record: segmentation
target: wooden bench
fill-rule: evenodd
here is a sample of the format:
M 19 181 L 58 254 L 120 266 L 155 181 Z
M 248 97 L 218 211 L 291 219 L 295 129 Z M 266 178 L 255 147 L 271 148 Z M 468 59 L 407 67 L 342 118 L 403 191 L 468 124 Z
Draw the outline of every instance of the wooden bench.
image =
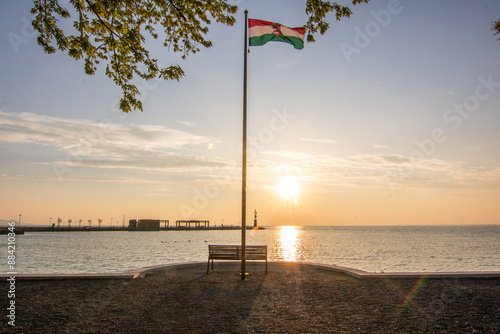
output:
M 241 255 L 242 249 L 241 245 L 209 245 L 209 250 L 207 268 L 207 275 L 210 271 L 210 261 L 212 261 L 211 269 L 213 270 L 213 260 L 241 260 L 242 256 Z M 266 261 L 266 275 L 268 270 L 267 261 L 267 245 L 246 245 L 245 248 L 245 255 L 246 260 L 255 261 L 259 260 Z

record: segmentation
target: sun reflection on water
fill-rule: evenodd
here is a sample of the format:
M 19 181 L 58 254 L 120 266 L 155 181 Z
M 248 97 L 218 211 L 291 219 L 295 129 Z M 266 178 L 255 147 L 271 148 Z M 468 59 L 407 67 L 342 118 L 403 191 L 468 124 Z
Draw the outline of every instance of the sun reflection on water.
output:
M 277 235 L 278 251 L 278 256 L 280 260 L 287 261 L 305 261 L 305 255 L 303 249 L 303 244 L 302 235 L 301 231 L 294 226 L 282 226 L 279 230 Z

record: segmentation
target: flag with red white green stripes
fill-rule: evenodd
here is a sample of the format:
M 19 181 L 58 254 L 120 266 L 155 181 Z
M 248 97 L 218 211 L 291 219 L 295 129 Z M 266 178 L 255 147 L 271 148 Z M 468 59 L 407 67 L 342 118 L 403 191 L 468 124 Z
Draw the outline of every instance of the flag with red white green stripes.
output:
M 302 49 L 304 46 L 304 39 L 305 31 L 303 27 L 290 28 L 277 23 L 255 19 L 248 19 L 249 37 L 249 46 L 260 46 L 265 44 L 270 41 L 278 41 L 288 43 L 292 45 L 297 49 Z

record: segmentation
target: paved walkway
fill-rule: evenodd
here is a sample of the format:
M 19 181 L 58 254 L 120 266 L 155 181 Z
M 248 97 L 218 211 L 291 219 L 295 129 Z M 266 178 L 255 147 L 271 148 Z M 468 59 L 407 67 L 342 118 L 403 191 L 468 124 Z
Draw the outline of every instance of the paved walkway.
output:
M 373 273 L 351 268 L 333 265 L 318 264 L 312 263 L 302 263 L 302 265 L 315 267 L 319 269 L 330 270 L 336 272 L 344 273 L 360 279 L 369 278 L 419 278 L 424 276 L 428 278 L 489 278 L 500 277 L 500 271 L 477 271 L 455 272 L 399 272 Z M 181 263 L 152 266 L 134 269 L 120 273 L 97 273 L 63 274 L 23 274 L 15 275 L 17 280 L 47 280 L 70 279 L 134 279 L 156 271 L 164 270 L 173 267 L 177 267 L 198 265 L 206 262 L 192 262 L 190 263 Z M 13 275 L 0 274 L 0 279 L 4 280 Z
M 440 275 L 433 277 L 418 274 L 412 277 L 405 274 L 403 278 L 387 275 L 367 276 L 338 267 L 281 262 L 271 262 L 266 276 L 264 263 L 247 263 L 248 281 L 241 281 L 238 262 L 216 262 L 211 273 L 206 275 L 206 262 L 145 268 L 122 276 L 112 276 L 106 279 L 102 276 L 64 277 L 55 281 L 44 276 L 37 280 L 22 280 L 16 283 L 16 327 L 7 329 L 9 333 L 241 333 L 471 333 L 500 333 L 500 277 L 446 278 Z M 0 301 L 3 311 L 7 307 L 4 298 Z

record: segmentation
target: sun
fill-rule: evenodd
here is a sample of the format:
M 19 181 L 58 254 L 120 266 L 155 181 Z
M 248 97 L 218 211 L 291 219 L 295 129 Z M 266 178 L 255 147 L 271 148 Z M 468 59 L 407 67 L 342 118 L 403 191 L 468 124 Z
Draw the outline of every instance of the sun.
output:
M 294 180 L 286 179 L 288 180 L 283 180 L 276 188 L 277 191 L 280 196 L 286 199 L 295 199 L 296 197 L 299 193 L 299 188 L 297 184 Z

